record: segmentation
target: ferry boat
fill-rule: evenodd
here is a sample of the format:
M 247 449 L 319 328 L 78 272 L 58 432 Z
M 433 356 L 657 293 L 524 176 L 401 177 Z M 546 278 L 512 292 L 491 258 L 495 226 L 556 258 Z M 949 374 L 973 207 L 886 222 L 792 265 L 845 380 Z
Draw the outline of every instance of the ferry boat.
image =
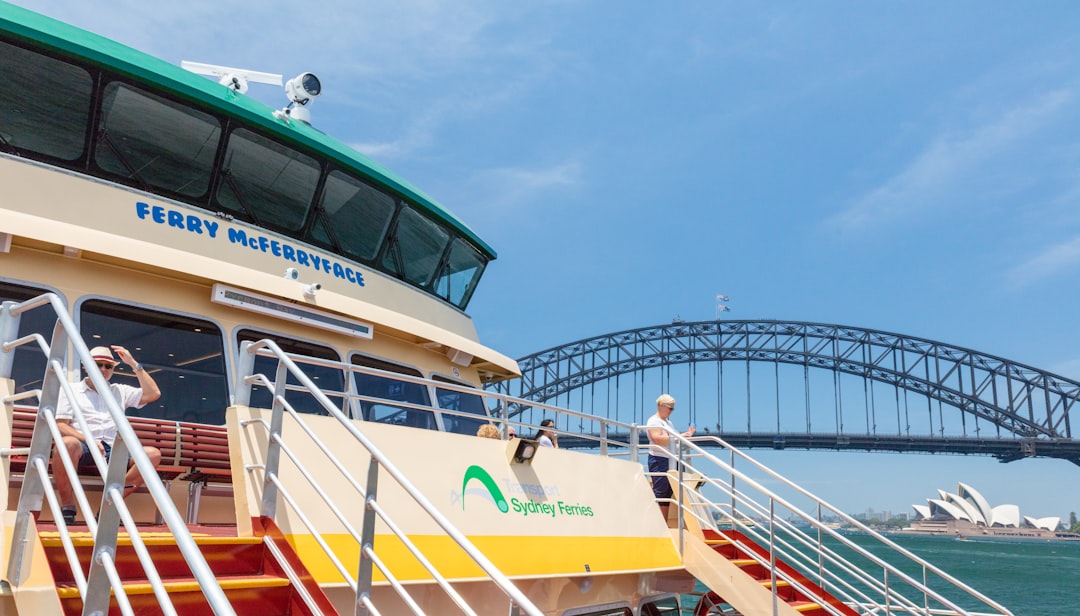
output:
M 275 110 L 243 94 L 246 73 L 221 68 L 216 81 L 60 22 L 0 1 L 0 401 L 0 487 L 5 507 L 0 522 L 0 613 L 37 616 L 57 614 L 527 614 L 612 616 L 674 614 L 1010 614 L 1006 608 L 878 535 L 875 550 L 861 548 L 822 522 L 825 516 L 848 517 L 716 438 L 674 439 L 681 466 L 668 473 L 676 491 L 664 516 L 640 460 L 640 427 L 500 394 L 486 386 L 519 376 L 515 361 L 483 345 L 465 309 L 495 251 L 468 226 L 415 186 L 308 124 L 304 106 L 321 88 L 310 73 L 289 82 L 290 108 Z M 82 468 L 64 456 L 58 469 L 49 462 L 58 433 L 55 409 L 81 377 L 101 391 L 108 386 L 89 349 L 103 345 L 124 345 L 159 385 L 161 399 L 128 411 L 107 395 L 103 401 L 119 432 L 110 458 Z M 576 450 L 540 448 L 530 439 L 506 439 L 511 426 L 523 436 L 549 417 L 560 434 L 584 424 L 587 446 Z M 65 523 L 51 482 L 63 472 L 76 488 L 77 518 Z M 123 476 L 130 463 L 146 483 L 125 499 Z M 121 364 L 112 382 L 135 384 L 135 371 Z M 503 439 L 477 438 L 480 425 L 496 425 Z M 156 467 L 143 446 L 163 453 Z

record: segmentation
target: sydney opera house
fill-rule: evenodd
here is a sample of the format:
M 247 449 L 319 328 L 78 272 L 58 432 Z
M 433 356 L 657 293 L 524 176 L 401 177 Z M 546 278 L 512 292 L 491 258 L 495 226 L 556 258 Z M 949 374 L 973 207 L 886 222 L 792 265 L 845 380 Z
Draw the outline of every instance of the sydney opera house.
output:
M 938 489 L 939 498 L 928 499 L 926 505 L 912 505 L 917 516 L 907 532 L 938 535 L 968 537 L 978 536 L 1016 538 L 1061 539 L 1080 539 L 1080 535 L 1057 530 L 1062 520 L 1058 517 L 1035 518 L 1021 515 L 1018 505 L 1005 504 L 992 507 L 984 496 L 973 488 L 963 483 L 958 483 L 955 494 Z
M 988 501 L 975 489 L 963 483 L 958 483 L 956 493 L 949 493 L 938 489 L 939 499 L 927 499 L 927 505 L 913 505 L 918 520 L 964 520 L 980 526 L 988 527 L 1017 528 L 1023 527 L 1040 528 L 1051 531 L 1056 530 L 1061 521 L 1059 517 L 1052 517 L 1036 519 L 1026 516 L 1021 520 L 1019 506 L 1008 504 L 991 507 Z

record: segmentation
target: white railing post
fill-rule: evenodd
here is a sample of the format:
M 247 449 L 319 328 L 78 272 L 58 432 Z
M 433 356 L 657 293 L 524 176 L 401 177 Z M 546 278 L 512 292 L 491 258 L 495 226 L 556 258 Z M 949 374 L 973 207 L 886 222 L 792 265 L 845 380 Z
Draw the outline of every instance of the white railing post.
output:
M 255 354 L 249 350 L 254 343 L 250 341 L 241 342 L 237 366 L 236 380 L 234 386 L 234 390 L 235 404 L 241 406 L 250 406 L 251 388 L 252 384 L 246 380 L 247 376 L 251 375 L 254 371 Z
M 366 616 L 369 612 L 364 600 L 370 596 L 372 588 L 372 576 L 373 562 L 370 555 L 374 550 L 376 512 L 374 506 L 377 496 L 378 469 L 379 465 L 376 459 L 372 455 L 369 465 L 366 489 L 365 508 L 361 534 L 360 558 L 358 565 L 356 604 L 355 616 Z
M 264 471 L 264 481 L 261 505 L 261 515 L 272 519 L 276 518 L 276 508 L 278 492 L 277 483 L 272 480 L 278 476 L 281 450 L 280 441 L 283 425 L 285 395 L 287 391 L 286 386 L 288 375 L 288 368 L 284 361 L 279 359 L 272 393 L 274 397 L 271 412 L 270 439 L 268 445 Z
M 46 468 L 49 463 L 53 444 L 51 432 L 48 427 L 47 413 L 54 413 L 60 394 L 60 378 L 52 368 L 55 365 L 64 365 L 68 337 L 60 321 L 57 321 L 50 346 L 47 351 L 48 357 L 39 402 L 26 468 L 31 469 L 39 460 Z M 29 551 L 26 551 L 32 511 L 41 511 L 45 489 L 52 490 L 52 485 L 46 485 L 38 473 L 25 472 L 23 485 L 20 492 L 12 538 L 12 548 L 9 556 L 8 577 L 14 587 L 23 582 L 23 566 L 28 565 Z
M 13 301 L 4 301 L 0 307 L 0 345 L 4 345 L 0 349 L 0 378 L 11 378 L 15 349 L 7 347 L 7 344 L 17 338 L 21 315 L 13 311 L 17 303 Z

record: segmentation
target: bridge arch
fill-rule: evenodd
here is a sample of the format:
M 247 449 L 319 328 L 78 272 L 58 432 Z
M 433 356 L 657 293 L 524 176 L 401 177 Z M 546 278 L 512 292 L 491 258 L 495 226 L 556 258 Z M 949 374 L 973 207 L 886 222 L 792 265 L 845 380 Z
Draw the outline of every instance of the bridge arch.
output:
M 767 320 L 724 320 L 665 324 L 615 332 L 568 343 L 519 358 L 522 379 L 499 386 L 508 393 L 539 402 L 556 404 L 564 397 L 569 407 L 591 407 L 621 421 L 643 421 L 653 410 L 650 403 L 660 391 L 678 390 L 690 401 L 692 417 L 738 445 L 761 446 L 851 448 L 990 454 L 1006 461 L 1027 456 L 1062 457 L 1080 463 L 1080 443 L 1073 438 L 1069 413 L 1080 398 L 1080 382 L 1014 361 L 938 341 L 882 331 L 834 324 Z M 724 387 L 732 388 L 730 367 L 745 365 L 745 392 L 737 395 L 746 406 L 746 426 L 724 422 Z M 707 380 L 717 386 L 717 421 L 711 416 L 712 402 L 701 400 L 699 366 L 714 364 L 718 375 Z M 832 380 L 833 426 L 812 420 L 816 409 L 826 403 L 829 376 Z M 761 384 L 760 366 L 771 367 L 775 377 L 775 395 Z M 776 421 L 763 422 L 762 396 L 775 403 Z M 806 421 L 792 422 L 793 406 L 800 407 Z M 926 417 L 913 422 L 914 409 L 926 407 Z M 586 391 L 594 399 L 600 387 L 602 400 L 585 403 Z M 801 404 L 789 403 L 800 387 L 803 394 Z M 882 387 L 893 394 L 891 403 L 879 396 Z M 628 397 L 632 397 L 632 413 L 622 410 Z M 671 370 L 683 366 L 685 382 Z

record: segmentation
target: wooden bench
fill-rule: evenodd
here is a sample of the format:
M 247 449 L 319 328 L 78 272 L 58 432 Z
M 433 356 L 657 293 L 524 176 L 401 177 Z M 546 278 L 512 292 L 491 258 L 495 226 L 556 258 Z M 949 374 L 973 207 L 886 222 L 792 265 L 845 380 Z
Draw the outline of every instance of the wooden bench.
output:
M 189 482 L 188 522 L 196 522 L 198 514 L 199 502 L 203 488 L 209 483 L 222 484 L 232 484 L 232 478 L 227 435 L 225 427 L 138 417 L 127 417 L 142 445 L 156 447 L 162 452 L 162 459 L 157 471 L 163 481 L 178 480 Z M 28 407 L 16 407 L 13 413 L 12 430 L 12 449 L 26 448 L 30 446 L 37 411 Z M 25 473 L 26 455 L 11 455 L 10 460 L 12 473 Z M 96 466 L 78 466 L 80 476 L 100 477 Z

